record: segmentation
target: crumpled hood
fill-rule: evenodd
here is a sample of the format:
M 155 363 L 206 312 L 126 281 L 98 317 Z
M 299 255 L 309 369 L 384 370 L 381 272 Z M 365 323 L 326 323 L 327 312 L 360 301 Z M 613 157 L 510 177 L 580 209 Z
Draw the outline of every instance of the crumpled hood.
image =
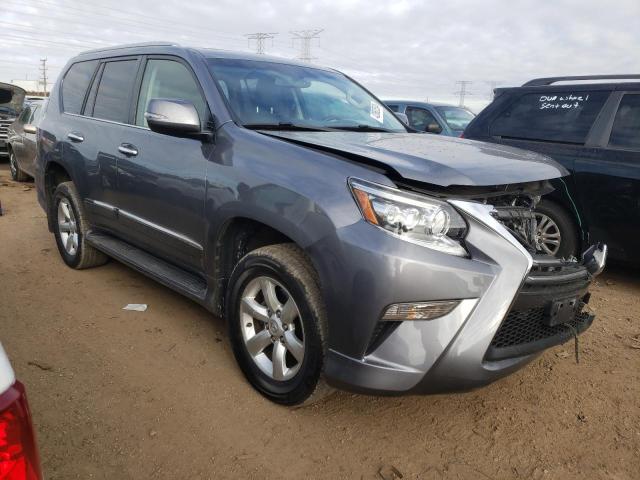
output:
M 490 186 L 529 182 L 562 177 L 569 173 L 559 164 L 550 158 L 536 153 L 507 146 L 427 134 L 405 133 L 325 132 L 264 131 L 263 133 L 302 145 L 372 160 L 390 167 L 405 179 L 428 183 L 445 187 L 454 185 L 467 186 Z
M 0 107 L 8 107 L 15 111 L 17 115 L 22 111 L 24 100 L 26 95 L 26 91 L 20 87 L 12 84 L 0 83 Z M 0 115 L 5 116 L 4 112 L 0 108 Z

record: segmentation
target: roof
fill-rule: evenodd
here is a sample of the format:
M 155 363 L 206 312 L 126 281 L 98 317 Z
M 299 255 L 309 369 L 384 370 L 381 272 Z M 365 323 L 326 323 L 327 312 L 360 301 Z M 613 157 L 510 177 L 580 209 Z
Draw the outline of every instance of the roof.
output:
M 451 107 L 466 108 L 461 106 L 442 102 L 426 102 L 410 100 L 389 100 L 385 99 L 382 101 L 386 104 L 400 104 L 420 106 L 442 106 Z
M 100 54 L 119 53 L 126 54 L 126 50 L 148 49 L 153 47 L 181 49 L 194 51 L 199 53 L 206 58 L 234 59 L 241 60 L 261 61 L 319 69 L 332 71 L 332 69 L 292 59 L 274 56 L 227 50 L 210 48 L 194 48 L 183 46 L 174 42 L 145 42 L 139 43 L 118 45 L 96 49 L 88 50 L 80 53 L 78 56 L 95 56 Z

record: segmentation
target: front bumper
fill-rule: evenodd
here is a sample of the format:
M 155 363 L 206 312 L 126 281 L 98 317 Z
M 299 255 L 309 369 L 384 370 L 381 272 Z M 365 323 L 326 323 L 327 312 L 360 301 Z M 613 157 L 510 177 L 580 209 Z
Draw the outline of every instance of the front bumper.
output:
M 468 390 L 488 384 L 513 372 L 530 362 L 544 349 L 570 339 L 575 331 L 579 333 L 590 325 L 593 317 L 580 318 L 575 329 L 560 324 L 553 327 L 555 335 L 548 335 L 548 331 L 539 332 L 531 337 L 513 335 L 513 330 L 500 337 L 500 332 L 514 325 L 507 320 L 526 307 L 547 309 L 550 302 L 575 298 L 576 309 L 588 300 L 587 290 L 593 276 L 583 265 L 532 257 L 503 226 L 490 215 L 491 207 L 473 202 L 451 201 L 464 214 L 469 226 L 466 243 L 471 259 L 453 259 L 449 256 L 430 256 L 428 261 L 412 268 L 409 275 L 395 277 L 399 284 L 383 302 L 460 299 L 459 305 L 446 316 L 427 321 L 403 321 L 380 341 L 370 344 L 361 352 L 347 352 L 339 346 L 329 349 L 325 371 L 328 381 L 337 387 L 357 392 L 374 394 L 439 393 Z M 368 262 L 377 262 L 396 270 L 401 260 L 378 255 L 378 259 L 372 251 Z M 368 311 L 378 311 L 377 324 L 381 310 L 378 303 Z M 413 298 L 407 299 L 405 287 L 411 290 Z M 413 261 L 403 258 L 402 263 Z M 379 331 L 373 328 L 370 335 Z

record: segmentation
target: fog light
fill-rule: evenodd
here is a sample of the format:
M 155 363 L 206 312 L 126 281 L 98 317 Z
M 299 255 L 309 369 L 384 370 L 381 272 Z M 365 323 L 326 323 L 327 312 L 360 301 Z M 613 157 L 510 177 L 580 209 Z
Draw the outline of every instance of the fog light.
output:
M 394 304 L 388 307 L 381 320 L 393 321 L 412 320 L 430 320 L 444 316 L 451 312 L 460 302 L 459 300 L 448 300 L 446 301 L 438 301 Z

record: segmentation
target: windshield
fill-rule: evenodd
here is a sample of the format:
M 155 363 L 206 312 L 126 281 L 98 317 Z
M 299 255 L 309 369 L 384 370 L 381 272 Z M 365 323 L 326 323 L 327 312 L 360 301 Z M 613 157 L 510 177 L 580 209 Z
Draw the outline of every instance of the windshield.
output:
M 445 120 L 449 127 L 454 130 L 464 130 L 475 116 L 474 114 L 464 108 L 445 106 L 438 106 L 437 109 L 440 114 Z
M 406 132 L 403 126 L 383 104 L 341 73 L 314 68 L 262 61 L 231 59 L 208 59 L 209 68 L 234 113 L 243 125 L 250 128 L 263 128 L 274 127 L 280 129 L 303 128 L 313 130 L 333 129 Z

